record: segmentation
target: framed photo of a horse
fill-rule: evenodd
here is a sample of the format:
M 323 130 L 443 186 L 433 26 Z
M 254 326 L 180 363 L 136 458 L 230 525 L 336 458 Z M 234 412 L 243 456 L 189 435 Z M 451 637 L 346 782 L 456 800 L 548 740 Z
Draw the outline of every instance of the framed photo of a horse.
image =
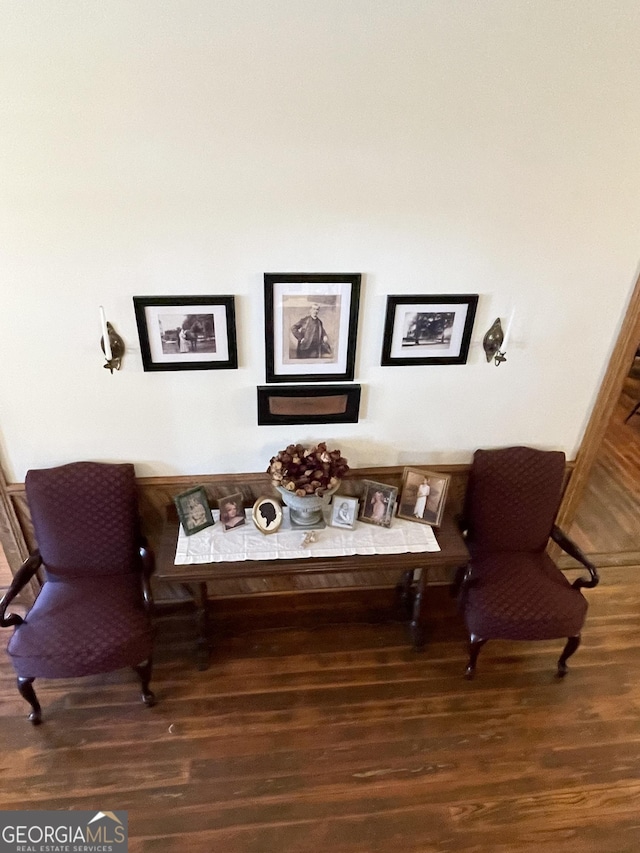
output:
M 465 364 L 467 359 L 478 300 L 478 294 L 456 295 L 424 295 L 388 296 L 381 362 L 381 366 L 409 366 L 445 364 Z
M 238 367 L 234 296 L 185 296 L 175 297 L 137 296 L 133 298 L 144 371 L 200 370 L 205 369 L 234 369 Z

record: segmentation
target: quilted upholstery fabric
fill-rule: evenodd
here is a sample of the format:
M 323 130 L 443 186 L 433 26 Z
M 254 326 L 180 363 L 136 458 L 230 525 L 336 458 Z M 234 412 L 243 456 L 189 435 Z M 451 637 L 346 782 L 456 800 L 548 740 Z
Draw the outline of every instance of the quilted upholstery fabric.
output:
M 471 558 L 471 578 L 462 592 L 461 604 L 469 633 L 483 639 L 507 639 L 538 640 L 575 636 L 580 633 L 587 612 L 587 601 L 580 591 L 573 588 L 545 551 L 561 498 L 565 461 L 564 453 L 519 447 L 479 451 L 474 455 L 467 498 L 468 542 Z
M 9 642 L 8 651 L 17 675 L 25 677 L 65 678 L 101 673 L 140 663 L 148 658 L 152 649 L 152 639 L 148 616 L 142 605 L 139 577 L 131 574 L 119 577 L 77 578 L 60 582 L 47 581 L 23 624 L 18 626 Z
M 54 468 L 28 471 L 26 479 L 26 489 L 37 542 L 45 565 L 46 582 L 24 622 L 16 628 L 8 644 L 8 651 L 17 674 L 24 677 L 71 677 L 110 671 L 128 665 L 137 665 L 150 656 L 152 644 L 151 624 L 143 605 L 141 582 L 142 563 L 139 554 L 139 534 L 134 469 L 132 465 L 79 462 Z
M 507 639 L 538 640 L 574 636 L 580 634 L 587 610 L 587 601 L 579 591 L 574 589 L 546 553 L 502 552 L 473 562 L 473 581 L 466 593 L 464 612 L 468 632 L 484 639 Z
M 473 556 L 500 551 L 524 551 L 541 550 L 546 547 L 561 499 L 565 465 L 565 453 L 522 447 L 511 447 L 495 450 L 478 450 L 474 455 L 467 495 L 466 515 L 469 528 L 469 546 Z
M 37 542 L 44 563 L 50 575 L 79 576 L 102 574 L 120 574 L 139 570 L 138 548 L 139 540 L 134 468 L 129 464 L 108 464 L 88 462 L 79 462 L 53 468 L 28 471 L 25 480 L 26 492 Z

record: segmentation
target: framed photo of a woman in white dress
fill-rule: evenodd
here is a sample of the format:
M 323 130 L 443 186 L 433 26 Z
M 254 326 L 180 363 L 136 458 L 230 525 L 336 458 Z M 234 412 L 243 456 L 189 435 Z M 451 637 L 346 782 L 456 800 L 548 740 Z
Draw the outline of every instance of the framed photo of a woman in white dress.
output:
M 450 479 L 449 475 L 417 468 L 405 467 L 400 493 L 397 517 L 437 527 L 441 524 Z

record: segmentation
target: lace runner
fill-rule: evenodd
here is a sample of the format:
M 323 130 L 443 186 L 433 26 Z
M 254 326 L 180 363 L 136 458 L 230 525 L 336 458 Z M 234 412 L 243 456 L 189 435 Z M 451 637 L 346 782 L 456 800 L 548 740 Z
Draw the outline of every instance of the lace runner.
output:
M 175 560 L 176 565 L 256 560 L 297 559 L 311 557 L 331 557 L 379 554 L 435 552 L 441 551 L 433 530 L 430 526 L 397 518 L 393 518 L 390 529 L 357 521 L 353 529 L 341 529 L 329 526 L 314 531 L 317 540 L 305 547 L 301 544 L 306 531 L 299 528 L 292 529 L 288 517 L 288 509 L 283 507 L 283 524 L 276 533 L 265 535 L 256 528 L 251 518 L 251 510 L 246 511 L 247 523 L 236 529 L 225 532 L 219 522 L 219 511 L 212 512 L 217 524 L 187 537 L 180 525 Z

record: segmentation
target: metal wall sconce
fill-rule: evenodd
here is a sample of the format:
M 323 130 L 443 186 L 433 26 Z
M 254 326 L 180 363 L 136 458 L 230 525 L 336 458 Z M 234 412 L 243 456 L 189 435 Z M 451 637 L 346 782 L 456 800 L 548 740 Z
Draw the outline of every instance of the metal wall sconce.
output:
M 494 322 L 483 338 L 483 347 L 486 355 L 487 363 L 493 360 L 496 367 L 507 360 L 506 357 L 507 344 L 513 324 L 513 320 L 515 312 L 512 313 L 505 333 L 503 330 L 499 316 Z
M 110 370 L 111 374 L 116 370 L 120 370 L 122 360 L 125 350 L 125 345 L 123 340 L 113 328 L 110 322 L 106 321 L 104 309 L 100 305 L 100 312 L 102 328 L 103 333 L 100 342 L 101 348 L 104 354 L 106 361 L 103 367 Z
M 506 360 L 505 354 L 501 349 L 504 338 L 504 334 L 499 316 L 498 316 L 483 338 L 483 346 L 486 356 L 487 362 L 494 360 L 495 365 L 499 366 L 502 362 Z

